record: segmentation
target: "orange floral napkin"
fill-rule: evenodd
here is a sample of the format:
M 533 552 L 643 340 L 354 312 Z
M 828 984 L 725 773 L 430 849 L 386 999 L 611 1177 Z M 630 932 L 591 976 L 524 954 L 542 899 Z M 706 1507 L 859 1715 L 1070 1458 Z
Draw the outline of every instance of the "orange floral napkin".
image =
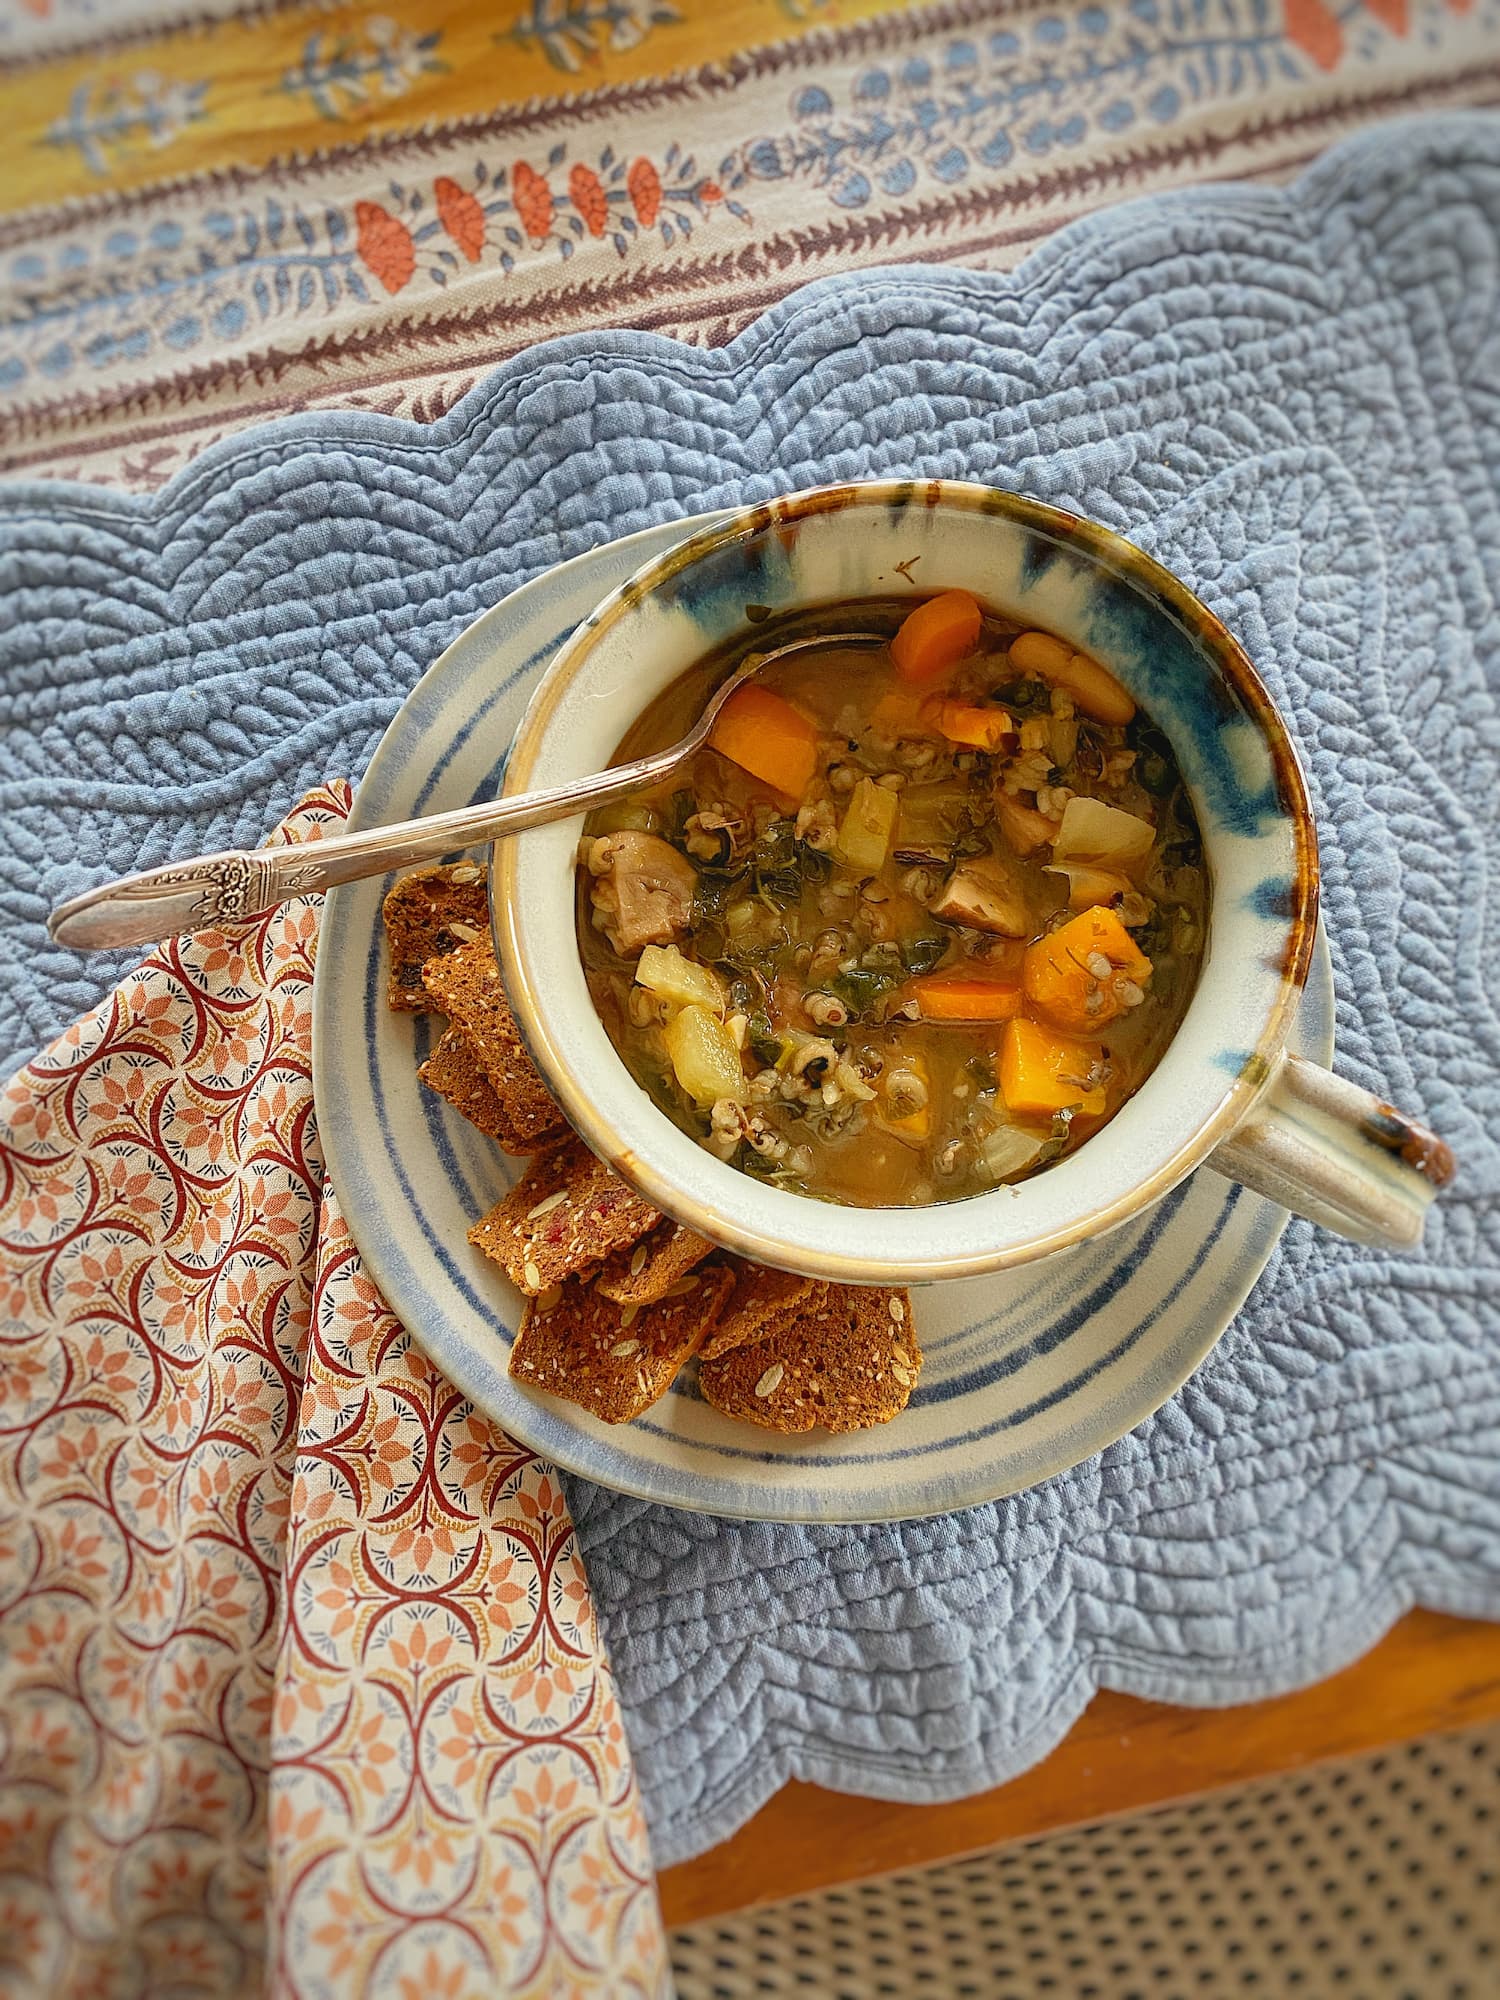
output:
M 310 1076 L 311 989 L 321 901 L 314 897 L 247 924 L 167 945 L 14 1078 L 0 1099 L 0 1989 L 64 1995 L 377 1995 L 412 2000 L 508 1995 L 658 1995 L 668 1990 L 664 1943 L 630 1755 L 557 1476 L 475 1411 L 427 1360 L 369 1282 L 322 1171 Z M 278 837 L 306 841 L 348 813 L 348 788 L 330 785 L 302 802 Z

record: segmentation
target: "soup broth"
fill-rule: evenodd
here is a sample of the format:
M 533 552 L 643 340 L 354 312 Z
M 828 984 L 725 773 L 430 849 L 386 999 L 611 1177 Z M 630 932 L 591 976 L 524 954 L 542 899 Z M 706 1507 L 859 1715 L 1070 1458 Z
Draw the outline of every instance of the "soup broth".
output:
M 591 994 L 618 1054 L 664 1112 L 719 1158 L 802 1195 L 875 1208 L 962 1199 L 1044 1170 L 1106 1124 L 1158 1062 L 1189 1001 L 1206 941 L 1207 889 L 1198 823 L 1167 740 L 1104 668 L 1050 634 L 1025 629 L 953 591 L 912 608 L 910 600 L 837 605 L 763 627 L 684 674 L 640 716 L 618 749 L 620 760 L 663 747 L 688 731 L 716 685 L 747 655 L 817 632 L 878 632 L 878 648 L 829 645 L 795 655 L 731 698 L 708 747 L 664 785 L 592 816 L 579 850 L 578 936 Z

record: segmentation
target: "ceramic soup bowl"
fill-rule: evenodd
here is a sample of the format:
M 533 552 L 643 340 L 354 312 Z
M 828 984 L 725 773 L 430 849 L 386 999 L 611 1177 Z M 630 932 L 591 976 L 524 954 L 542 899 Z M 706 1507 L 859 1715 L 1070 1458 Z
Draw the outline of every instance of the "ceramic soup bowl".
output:
M 1284 722 L 1238 643 L 1185 587 L 1126 540 L 1099 525 L 1024 498 L 965 483 L 930 481 L 833 485 L 744 510 L 654 560 L 603 601 L 558 653 L 522 719 L 507 768 L 508 792 L 563 784 L 606 766 L 637 712 L 709 650 L 774 614 L 844 600 L 964 588 L 1009 617 L 1053 632 L 1106 665 L 1168 734 L 1199 816 L 1211 884 L 1209 939 L 1195 994 L 1161 1062 L 1107 1126 L 1041 1176 L 961 1201 L 914 1209 L 840 1207 L 772 1187 L 712 1157 L 659 1112 L 616 1054 L 589 998 L 575 934 L 576 819 L 497 845 L 492 872 L 492 917 L 507 987 L 525 1038 L 551 1087 L 587 1144 L 668 1213 L 724 1246 L 764 1262 L 846 1282 L 915 1282 L 1013 1267 L 1116 1228 L 1203 1164 L 1359 1241 L 1411 1246 L 1419 1239 L 1426 1207 L 1453 1167 L 1442 1141 L 1364 1091 L 1285 1052 L 1313 949 L 1318 905 L 1317 843 L 1304 780 Z

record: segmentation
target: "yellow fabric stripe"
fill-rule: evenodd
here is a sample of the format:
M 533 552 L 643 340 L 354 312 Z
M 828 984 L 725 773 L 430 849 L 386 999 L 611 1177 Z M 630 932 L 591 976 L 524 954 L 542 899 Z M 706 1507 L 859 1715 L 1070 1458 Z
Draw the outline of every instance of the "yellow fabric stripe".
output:
M 253 19 L 205 24 L 117 50 L 72 55 L 0 76 L 0 130 L 7 132 L 7 172 L 0 184 L 0 212 L 230 166 L 253 166 L 374 136 L 483 115 L 506 106 L 633 82 L 731 57 L 801 33 L 901 11 L 904 0 L 499 0 L 387 0 L 387 4 L 337 8 L 311 4 Z

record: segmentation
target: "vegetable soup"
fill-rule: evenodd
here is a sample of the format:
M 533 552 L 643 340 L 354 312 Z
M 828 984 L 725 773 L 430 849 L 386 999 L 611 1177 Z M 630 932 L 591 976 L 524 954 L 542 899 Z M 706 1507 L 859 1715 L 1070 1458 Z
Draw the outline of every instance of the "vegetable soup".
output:
M 1206 939 L 1207 888 L 1198 826 L 1168 741 L 1104 667 L 1047 632 L 1026 630 L 956 590 L 922 601 L 835 604 L 758 630 L 761 651 L 815 633 L 879 632 L 883 645 L 811 647 L 732 695 L 705 750 L 666 784 L 592 816 L 580 847 L 577 929 L 590 990 L 613 1044 L 639 1083 L 675 1122 L 721 1159 L 800 1194 L 862 1206 L 917 1205 L 968 1197 L 1042 1170 L 1097 1132 L 1150 1074 L 1188 1005 Z M 679 739 L 747 648 L 743 638 L 684 675 L 643 713 L 619 748 L 624 759 Z

